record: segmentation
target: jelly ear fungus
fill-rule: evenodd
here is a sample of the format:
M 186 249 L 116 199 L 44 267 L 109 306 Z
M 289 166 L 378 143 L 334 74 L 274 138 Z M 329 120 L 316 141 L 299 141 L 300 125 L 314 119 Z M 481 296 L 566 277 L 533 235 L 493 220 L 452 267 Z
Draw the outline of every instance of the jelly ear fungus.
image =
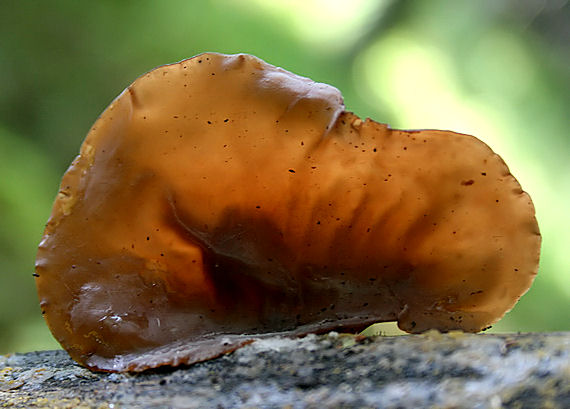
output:
M 538 267 L 540 236 L 532 202 L 501 160 L 488 146 L 472 136 L 437 130 L 401 131 L 345 111 L 339 90 L 279 69 L 249 55 L 202 54 L 187 60 L 157 68 L 135 80 L 105 111 L 90 130 L 78 155 L 65 174 L 38 252 L 35 274 L 42 311 L 54 336 L 76 361 L 96 371 L 139 371 L 164 365 L 188 364 L 210 359 L 272 334 L 297 336 L 313 332 L 362 328 L 377 321 L 396 321 L 403 330 L 416 333 L 430 329 L 478 332 L 501 318 L 530 287 Z

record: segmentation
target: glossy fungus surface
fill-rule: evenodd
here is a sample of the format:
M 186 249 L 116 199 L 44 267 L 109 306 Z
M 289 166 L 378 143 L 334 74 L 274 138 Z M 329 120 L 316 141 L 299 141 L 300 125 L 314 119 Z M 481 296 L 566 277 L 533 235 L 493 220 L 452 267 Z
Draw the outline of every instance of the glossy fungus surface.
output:
M 360 329 L 377 321 L 395 321 L 407 332 L 421 332 L 428 329 L 478 331 L 498 320 L 527 291 L 537 271 L 540 237 L 532 203 L 503 162 L 488 146 L 472 136 L 437 130 L 403 131 L 346 112 L 338 89 L 291 74 L 248 55 L 203 54 L 178 63 L 157 68 L 137 79 L 107 108 L 89 132 L 79 154 L 65 174 L 38 252 L 36 277 L 41 306 L 53 334 L 76 361 L 92 369 L 110 371 L 139 371 L 164 365 L 188 364 L 219 356 L 270 332 L 295 335 L 339 329 Z

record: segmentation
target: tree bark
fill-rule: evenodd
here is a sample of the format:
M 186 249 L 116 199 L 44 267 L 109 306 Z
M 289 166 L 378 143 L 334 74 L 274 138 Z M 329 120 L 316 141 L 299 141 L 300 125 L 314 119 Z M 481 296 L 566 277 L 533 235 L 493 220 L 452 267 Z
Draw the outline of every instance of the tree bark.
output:
M 232 408 L 237 407 L 260 408 L 411 408 L 434 407 L 457 408 L 570 408 L 570 332 L 497 335 L 453 332 L 447 334 L 431 331 L 425 334 L 391 337 L 367 337 L 332 333 L 320 336 L 310 335 L 302 339 L 272 338 L 260 340 L 229 355 L 213 360 L 181 368 L 168 368 L 136 374 L 94 373 L 75 364 L 64 351 L 46 351 L 0 356 L 0 407 L 117 408 Z

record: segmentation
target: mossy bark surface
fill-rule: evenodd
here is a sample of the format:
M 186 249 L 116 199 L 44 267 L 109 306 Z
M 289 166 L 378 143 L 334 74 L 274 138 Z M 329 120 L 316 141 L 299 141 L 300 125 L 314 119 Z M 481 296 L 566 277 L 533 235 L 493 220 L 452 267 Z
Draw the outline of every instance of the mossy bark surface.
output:
M 0 356 L 0 407 L 29 408 L 231 408 L 235 407 L 262 408 L 410 408 L 433 407 L 468 408 L 570 408 L 570 332 L 498 335 L 453 333 L 443 334 L 434 331 L 425 334 L 393 337 L 365 337 L 332 333 L 320 336 L 311 335 L 301 339 L 275 338 L 260 340 L 233 353 L 217 359 L 181 368 L 169 368 L 136 374 L 94 373 L 75 364 L 64 351 L 47 351 Z

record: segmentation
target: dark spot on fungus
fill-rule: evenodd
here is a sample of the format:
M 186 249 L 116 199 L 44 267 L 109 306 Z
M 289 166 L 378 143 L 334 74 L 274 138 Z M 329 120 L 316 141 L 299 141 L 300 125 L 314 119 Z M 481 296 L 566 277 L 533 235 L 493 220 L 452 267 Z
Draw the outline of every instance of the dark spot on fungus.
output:
M 165 365 L 191 364 L 223 355 L 271 333 L 295 336 L 346 328 L 362 329 L 375 322 L 396 320 L 404 331 L 420 333 L 430 329 L 476 332 L 497 321 L 529 287 L 537 271 L 540 236 L 532 202 L 498 156 L 475 137 L 437 130 L 400 131 L 346 111 L 338 89 L 290 74 L 249 55 L 204 54 L 182 62 L 160 67 L 137 79 L 101 116 L 89 132 L 78 156 L 65 173 L 37 254 L 35 279 L 49 329 L 77 362 L 96 371 L 136 372 Z M 468 191 L 478 173 L 494 175 Z M 152 245 L 134 245 L 149 240 L 152 231 Z M 360 155 L 371 148 L 375 155 Z

